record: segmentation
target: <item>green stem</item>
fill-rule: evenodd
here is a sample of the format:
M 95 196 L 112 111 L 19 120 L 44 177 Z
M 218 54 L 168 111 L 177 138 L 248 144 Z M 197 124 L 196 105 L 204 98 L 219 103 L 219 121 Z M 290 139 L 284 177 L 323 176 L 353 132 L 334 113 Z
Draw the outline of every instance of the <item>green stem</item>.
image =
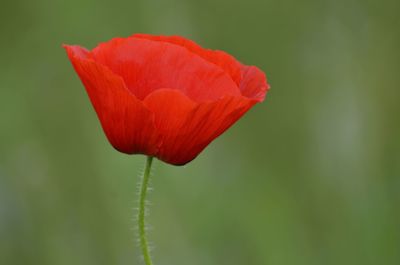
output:
M 150 171 L 152 163 L 153 157 L 148 156 L 147 159 L 145 168 L 140 189 L 140 194 L 138 219 L 138 223 L 140 240 L 140 244 L 145 264 L 148 265 L 152 265 L 151 255 L 150 257 L 148 242 L 146 234 L 145 218 L 146 212 L 146 198 L 148 187 L 150 175 Z

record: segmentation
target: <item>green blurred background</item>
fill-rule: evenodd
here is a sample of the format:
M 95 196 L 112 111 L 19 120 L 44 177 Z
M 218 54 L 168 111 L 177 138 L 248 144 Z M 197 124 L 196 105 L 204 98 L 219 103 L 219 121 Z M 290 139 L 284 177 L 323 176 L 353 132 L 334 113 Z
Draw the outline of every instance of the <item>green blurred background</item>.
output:
M 287 265 L 400 264 L 400 18 L 400 2 L 396 0 L 373 1 L 363 0 L 332 1 L 260 0 L 234 1 L 230 0 L 172 1 L 150 0 L 134 1 L 59 0 L 3 1 L 0 10 L 0 122 L 0 265 L 118 265 L 141 264 L 133 221 L 138 178 L 145 160 L 144 156 L 127 156 L 113 150 L 106 140 L 84 90 L 61 47 L 61 43 L 80 44 L 90 48 L 115 36 L 127 36 L 135 32 L 184 35 L 206 47 L 226 50 L 245 63 L 257 65 L 266 72 L 272 87 L 265 102 L 257 106 L 227 132 L 208 147 L 196 160 L 184 167 L 175 167 L 156 161 L 152 182 L 155 191 L 149 196 L 153 203 L 148 221 L 152 226 L 150 237 L 155 246 L 154 255 L 155 265 Z

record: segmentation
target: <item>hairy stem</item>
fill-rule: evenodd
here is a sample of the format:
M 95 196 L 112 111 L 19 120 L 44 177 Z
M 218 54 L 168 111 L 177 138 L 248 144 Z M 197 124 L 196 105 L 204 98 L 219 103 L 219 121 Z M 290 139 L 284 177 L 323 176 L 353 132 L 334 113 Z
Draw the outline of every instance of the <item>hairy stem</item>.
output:
M 148 189 L 151 168 L 153 157 L 148 156 L 147 159 L 145 168 L 139 193 L 140 198 L 139 202 L 138 224 L 140 240 L 140 244 L 145 264 L 148 265 L 152 265 L 151 255 L 150 257 L 148 242 L 146 232 L 145 218 L 146 212 L 146 197 Z

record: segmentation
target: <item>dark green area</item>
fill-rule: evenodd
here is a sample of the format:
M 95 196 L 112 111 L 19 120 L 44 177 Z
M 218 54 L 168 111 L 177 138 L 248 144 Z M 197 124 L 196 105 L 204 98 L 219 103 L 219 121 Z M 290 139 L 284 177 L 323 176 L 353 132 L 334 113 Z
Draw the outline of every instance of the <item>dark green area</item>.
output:
M 141 1 L 49 0 L 27 1 L 15 0 L 1 3 L 0 15 L 0 265 L 125 265 L 140 264 L 133 219 L 138 178 L 145 161 L 144 156 L 127 156 L 113 150 L 106 140 L 84 90 L 61 47 L 61 43 L 80 44 L 90 48 L 115 36 L 126 36 L 137 32 L 184 35 L 206 47 L 226 50 L 245 63 L 257 65 L 266 72 L 272 87 L 265 102 L 257 106 L 226 133 L 209 146 L 196 160 L 184 167 L 174 167 L 155 161 L 152 183 L 155 191 L 151 194 L 150 237 L 156 248 L 153 254 L 155 265 L 378 265 L 399 265 L 400 258 L 400 25 L 398 0 L 279 1 L 275 0 L 222 1 L 146 0 Z

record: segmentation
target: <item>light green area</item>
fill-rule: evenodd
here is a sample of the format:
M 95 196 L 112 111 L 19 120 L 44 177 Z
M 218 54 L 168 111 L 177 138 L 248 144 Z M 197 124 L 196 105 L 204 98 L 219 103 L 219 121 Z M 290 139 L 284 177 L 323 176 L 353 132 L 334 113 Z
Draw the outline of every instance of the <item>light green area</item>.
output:
M 142 252 L 143 261 L 144 261 L 146 265 L 152 265 L 151 255 L 150 253 L 148 240 L 147 235 L 146 217 L 147 217 L 149 211 L 147 207 L 148 206 L 147 195 L 149 188 L 149 184 L 151 168 L 152 162 L 154 158 L 150 156 L 148 156 L 146 161 L 146 165 L 143 173 L 141 185 L 139 189 L 139 198 L 138 221 L 139 239 Z
M 92 0 L 45 0 L 29 1 L 15 0 L 1 3 L 0 15 L 0 265 L 141 265 L 135 227 L 137 184 L 146 158 L 142 156 L 127 156 L 113 150 L 106 140 L 82 85 L 73 70 L 60 44 L 80 44 L 90 48 L 115 36 L 127 36 L 135 32 L 184 35 L 206 47 L 226 50 L 247 64 L 257 65 L 268 74 L 272 88 L 265 102 L 257 106 L 226 133 L 214 142 L 195 160 L 184 167 L 175 167 L 154 161 L 152 184 L 149 239 L 154 247 L 153 260 L 156 265 L 400 265 L 400 0 L 277 1 L 187 0 L 98 1 Z

